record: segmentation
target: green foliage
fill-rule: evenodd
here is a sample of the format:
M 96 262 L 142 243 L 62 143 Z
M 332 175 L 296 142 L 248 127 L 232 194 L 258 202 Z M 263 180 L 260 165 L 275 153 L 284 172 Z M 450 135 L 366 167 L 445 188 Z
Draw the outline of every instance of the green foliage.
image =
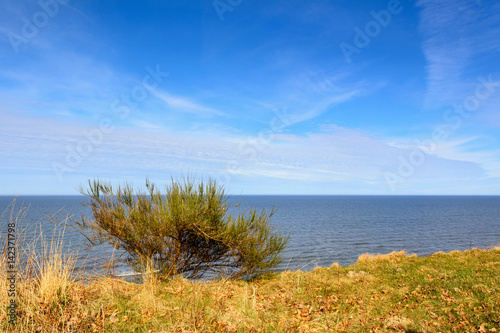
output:
M 280 254 L 289 239 L 274 231 L 269 222 L 275 210 L 258 212 L 254 209 L 240 212 L 235 216 L 228 213 L 229 209 L 236 206 L 228 204 L 229 197 L 224 193 L 224 188 L 212 180 L 196 183 L 188 178 L 182 181 L 172 180 L 163 193 L 152 183 L 146 179 L 146 192 L 134 192 L 133 186 L 127 184 L 113 188 L 111 184 L 96 180 L 90 181 L 87 189 L 80 187 L 79 191 L 91 200 L 85 206 L 91 208 L 93 215 L 92 220 L 82 216 L 80 221 L 72 220 L 85 234 L 91 246 L 107 242 L 117 249 L 126 251 L 129 255 L 128 262 L 138 272 L 152 271 L 157 272 L 160 278 L 168 278 L 175 275 L 182 275 L 188 278 L 200 278 L 208 273 L 212 276 L 233 278 L 246 277 L 266 272 L 281 262 Z

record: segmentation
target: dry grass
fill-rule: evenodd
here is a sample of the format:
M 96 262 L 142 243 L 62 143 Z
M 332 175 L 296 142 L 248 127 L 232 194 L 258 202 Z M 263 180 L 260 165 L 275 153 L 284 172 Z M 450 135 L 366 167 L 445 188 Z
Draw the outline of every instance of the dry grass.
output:
M 141 285 L 111 278 L 100 278 L 87 285 L 68 280 L 66 284 L 55 284 L 53 293 L 44 291 L 39 284 L 20 281 L 18 290 L 20 304 L 18 326 L 12 327 L 3 322 L 0 327 L 3 331 L 30 332 L 290 332 L 492 332 L 500 330 L 500 247 L 489 250 L 479 249 L 420 257 L 395 254 L 371 260 L 361 260 L 352 266 L 321 268 L 308 272 L 297 271 L 263 276 L 253 281 L 216 281 L 204 283 L 177 278 L 167 282 L 149 281 Z M 5 318 L 5 312 L 2 308 L 0 318 Z
M 409 256 L 404 251 L 383 255 L 361 255 L 355 264 L 344 268 L 335 263 L 330 267 L 320 267 L 308 272 L 298 271 L 264 275 L 252 281 L 222 280 L 204 283 L 178 278 L 163 283 L 152 278 L 143 284 L 136 284 L 113 278 L 97 278 L 85 285 L 71 278 L 71 263 L 62 253 L 61 242 L 52 242 L 43 256 L 32 258 L 31 267 L 36 274 L 28 274 L 29 269 L 22 271 L 17 285 L 18 323 L 14 327 L 6 322 L 6 296 L 5 256 L 0 257 L 0 305 L 0 331 L 15 332 L 332 332 L 500 332 L 500 248 L 470 250 L 462 252 L 438 253 L 425 257 Z
M 394 251 L 388 254 L 374 254 L 366 253 L 359 256 L 357 262 L 361 262 L 368 261 L 366 262 L 373 261 L 382 261 L 389 260 L 402 256 L 408 256 L 408 254 L 406 251 L 402 250 L 403 251 Z M 416 256 L 415 254 L 411 256 Z
M 9 222 L 15 223 L 15 241 L 16 246 L 15 269 L 16 273 L 15 294 L 15 299 L 17 306 L 18 324 L 15 328 L 8 323 L 7 306 L 12 298 L 8 296 L 9 288 L 6 247 L 0 259 L 0 307 L 0 318 L 2 322 L 0 329 L 18 331 L 50 331 L 49 327 L 53 326 L 57 332 L 57 327 L 62 327 L 66 325 L 64 317 L 58 316 L 63 312 L 62 308 L 74 290 L 75 280 L 72 276 L 74 268 L 74 262 L 72 254 L 65 254 L 63 248 L 63 241 L 64 233 L 53 234 L 49 242 L 41 231 L 33 232 L 38 235 L 35 239 L 27 239 L 30 231 L 24 223 L 26 209 L 22 207 L 14 214 L 14 201 L 11 206 L 11 211 Z M 45 309 L 49 309 L 50 315 L 43 314 Z

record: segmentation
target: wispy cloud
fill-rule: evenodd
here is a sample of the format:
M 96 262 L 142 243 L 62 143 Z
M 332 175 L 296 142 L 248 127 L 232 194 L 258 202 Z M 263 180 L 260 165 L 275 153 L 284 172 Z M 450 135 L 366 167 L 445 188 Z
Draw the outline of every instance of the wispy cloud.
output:
M 299 111 L 296 115 L 291 117 L 291 124 L 301 122 L 315 118 L 328 111 L 332 107 L 349 100 L 356 96 L 360 95 L 360 89 L 324 98 L 323 100 L 317 101 L 313 104 L 316 105 L 311 109 L 306 109 L 303 113 Z
M 464 137 L 457 139 L 448 141 L 437 145 L 434 154 L 435 155 L 441 158 L 464 161 L 474 163 L 482 167 L 485 171 L 485 176 L 489 178 L 500 178 L 500 149 L 488 147 L 488 145 L 483 142 L 488 141 L 484 136 L 476 136 L 472 137 Z
M 289 125 L 295 124 L 312 120 L 324 114 L 345 102 L 351 101 L 379 88 L 377 84 L 368 84 L 366 79 L 360 79 L 352 73 L 341 69 L 335 70 L 315 69 L 303 69 L 302 71 L 298 71 L 291 77 L 284 79 L 281 90 L 283 105 L 289 105 L 288 109 L 290 113 Z
M 112 133 L 104 136 L 101 143 L 95 144 L 89 156 L 84 156 L 82 163 L 67 174 L 91 174 L 99 172 L 103 174 L 126 175 L 130 173 L 159 176 L 166 170 L 195 171 L 204 174 L 219 174 L 227 171 L 227 166 L 236 162 L 237 166 L 230 174 L 251 177 L 256 176 L 303 181 L 353 181 L 371 183 L 381 181 L 383 172 L 390 169 L 405 150 L 389 146 L 382 141 L 360 132 L 336 126 L 324 126 L 321 132 L 305 135 L 280 134 L 265 144 L 247 144 L 245 149 L 241 143 L 250 142 L 247 137 L 224 133 L 194 133 L 167 131 L 149 133 L 142 131 L 117 129 Z M 51 165 L 55 160 L 64 165 L 70 146 L 76 147 L 87 139 L 84 134 L 85 127 L 60 121 L 50 121 L 10 116 L 9 125 L 0 125 L 2 146 L 0 150 L 1 168 L 4 172 L 38 171 L 54 175 Z M 432 178 L 480 176 L 482 172 L 470 155 L 465 161 L 462 155 L 429 158 L 427 166 L 420 173 L 421 177 Z M 255 154 L 248 154 L 248 149 L 253 149 Z
M 227 116 L 227 114 L 221 111 L 208 107 L 202 105 L 192 101 L 189 99 L 184 97 L 174 96 L 163 91 L 152 90 L 152 95 L 163 101 L 169 107 L 178 111 L 194 114 L 205 117 L 210 116 Z
M 450 108 L 456 105 L 462 105 L 478 91 L 478 77 L 487 77 L 497 84 L 496 69 L 492 62 L 499 56 L 500 46 L 500 32 L 498 24 L 500 17 L 499 4 L 465 0 L 454 1 L 420 0 L 416 5 L 422 8 L 419 27 L 423 37 L 423 49 L 427 62 L 427 91 L 423 108 L 430 110 L 438 110 L 444 107 Z M 432 155 L 444 159 L 464 161 L 480 166 L 484 171 L 484 178 L 495 179 L 500 175 L 499 152 L 491 138 L 486 136 L 483 128 L 485 121 L 490 123 L 486 127 L 495 127 L 498 102 L 497 91 L 492 96 L 480 104 L 476 112 L 470 113 L 459 128 L 444 142 L 436 144 Z M 412 144 L 402 140 L 398 145 Z M 438 121 L 442 122 L 445 118 L 444 114 Z
M 498 9 L 498 5 L 480 4 L 474 1 L 466 0 L 453 1 L 449 0 L 420 0 L 416 5 L 422 8 L 419 29 L 423 37 L 423 49 L 427 62 L 427 90 L 426 99 L 424 104 L 425 108 L 434 108 L 449 105 L 463 99 L 473 86 L 476 76 L 470 76 L 470 65 L 478 65 L 478 61 L 484 53 L 500 49 L 499 27 L 497 23 L 500 16 Z M 490 73 L 479 73 L 485 75 Z

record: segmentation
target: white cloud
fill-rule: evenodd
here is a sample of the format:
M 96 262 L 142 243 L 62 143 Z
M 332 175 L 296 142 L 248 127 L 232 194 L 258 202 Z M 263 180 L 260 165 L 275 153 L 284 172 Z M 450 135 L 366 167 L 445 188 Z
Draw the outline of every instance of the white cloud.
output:
M 486 147 L 481 143 L 485 141 L 483 137 L 477 136 L 475 137 L 470 137 L 451 140 L 437 145 L 434 154 L 439 157 L 454 160 L 464 161 L 474 163 L 481 166 L 485 171 L 487 176 L 493 178 L 500 177 L 500 149 L 493 149 Z
M 152 132 L 117 129 L 109 134 L 103 134 L 102 143 L 93 143 L 91 152 L 77 165 L 70 166 L 73 172 L 86 174 L 100 171 L 117 175 L 158 173 L 171 171 L 176 172 L 192 170 L 204 174 L 223 173 L 229 170 L 242 175 L 270 177 L 298 180 L 360 181 L 375 182 L 383 178 L 383 173 L 397 166 L 399 157 L 407 155 L 410 150 L 392 147 L 379 140 L 357 131 L 349 130 L 337 126 L 323 127 L 323 132 L 306 135 L 277 135 L 267 142 L 260 142 L 258 137 L 249 138 L 239 135 L 220 132 L 176 132 L 172 131 Z M 54 161 L 65 165 L 69 149 L 76 150 L 78 146 L 84 147 L 89 142 L 83 131 L 94 131 L 98 128 L 87 128 L 68 122 L 9 116 L 0 126 L 2 134 L 0 152 L 2 162 L 0 166 L 4 171 L 41 170 L 52 173 L 51 166 Z M 463 155 L 443 155 L 446 159 L 435 157 L 429 158 L 427 167 L 422 169 L 418 176 L 436 178 L 448 176 L 459 178 L 465 174 L 480 176 L 482 171 L 473 163 L 473 155 L 464 162 Z M 450 172 L 450 167 L 456 171 Z

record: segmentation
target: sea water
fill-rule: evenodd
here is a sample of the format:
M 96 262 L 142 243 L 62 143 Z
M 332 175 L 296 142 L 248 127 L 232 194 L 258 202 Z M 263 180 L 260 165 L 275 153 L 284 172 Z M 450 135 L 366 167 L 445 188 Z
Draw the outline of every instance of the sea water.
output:
M 277 209 L 270 221 L 276 230 L 291 236 L 282 256 L 283 260 L 277 270 L 308 270 L 318 266 L 329 266 L 335 262 L 344 265 L 353 264 L 362 253 L 385 253 L 402 250 L 420 255 L 426 255 L 439 251 L 465 250 L 475 247 L 490 247 L 500 244 L 500 196 L 287 196 L 260 195 L 256 196 L 232 196 L 230 202 L 241 202 L 240 207 L 232 210 L 251 208 L 262 209 Z M 26 207 L 26 213 L 22 223 L 25 241 L 37 239 L 41 231 L 49 241 L 53 235 L 60 236 L 64 231 L 63 244 L 66 251 L 72 251 L 78 259 L 76 263 L 77 269 L 82 269 L 103 271 L 102 264 L 123 253 L 113 251 L 112 247 L 105 244 L 89 249 L 84 246 L 84 236 L 52 222 L 67 223 L 67 216 L 77 220 L 82 215 L 91 217 L 91 211 L 81 204 L 87 199 L 83 196 L 19 196 L 15 208 Z M 0 244 L 6 239 L 6 226 L 10 216 L 10 210 L 6 210 L 0 223 Z M 126 275 L 132 272 L 124 263 L 117 263 L 114 274 Z M 0 213 L 12 202 L 13 196 L 0 196 Z M 38 241 L 36 246 L 39 251 L 41 246 Z

